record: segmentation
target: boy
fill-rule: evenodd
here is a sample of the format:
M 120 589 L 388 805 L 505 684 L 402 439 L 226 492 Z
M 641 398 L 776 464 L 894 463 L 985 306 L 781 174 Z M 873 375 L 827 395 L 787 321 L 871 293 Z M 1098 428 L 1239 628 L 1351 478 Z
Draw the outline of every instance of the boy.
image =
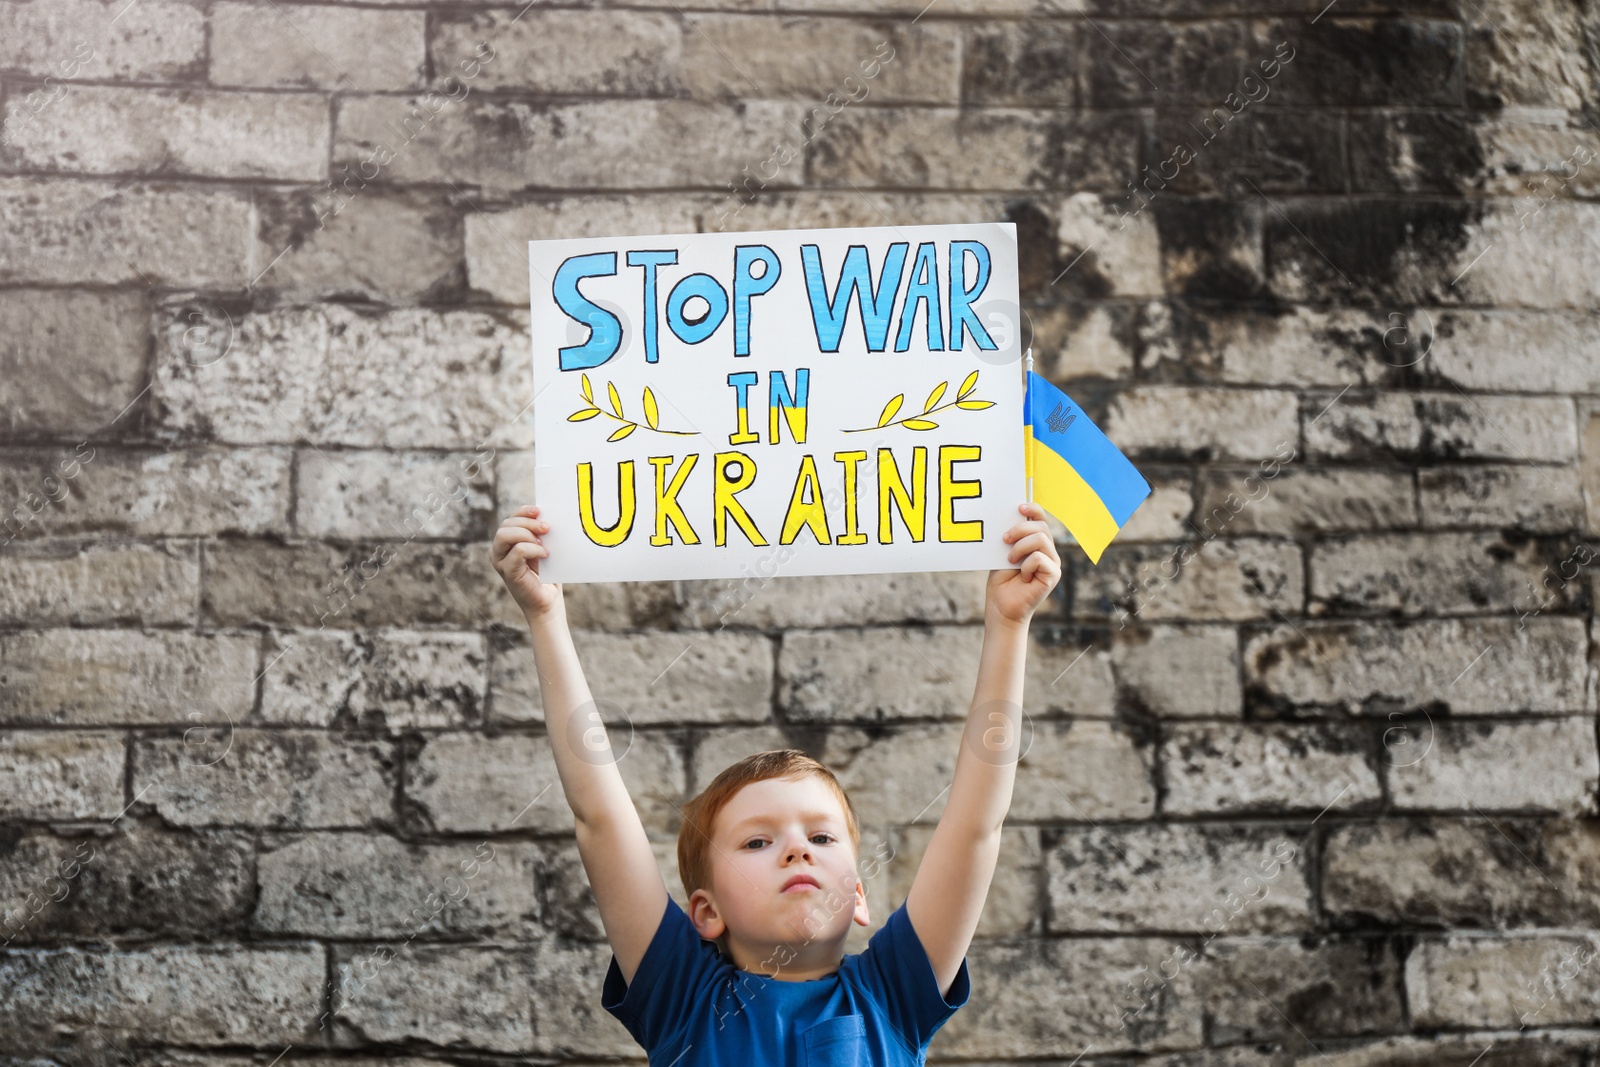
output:
M 1015 775 L 1028 625 L 1035 609 L 1060 579 L 1060 559 L 1037 503 L 1018 508 L 1025 517 L 1004 534 L 1013 568 L 991 571 L 986 590 L 984 637 L 975 691 L 948 801 L 906 899 L 858 955 L 843 955 L 850 924 L 869 925 L 868 906 L 858 868 L 859 832 L 853 807 L 831 772 L 796 749 L 758 753 L 721 772 L 684 810 L 678 845 L 680 875 L 689 897 L 687 913 L 672 899 L 601 728 L 571 729 L 574 710 L 593 704 L 567 628 L 561 586 L 540 582 L 537 569 L 549 523 L 530 505 L 505 519 L 492 544 L 491 560 L 527 618 L 539 673 L 546 724 L 562 786 L 576 821 L 577 844 L 612 952 L 601 1005 L 623 1023 L 657 1066 L 923 1064 L 932 1035 L 971 995 L 966 956 L 995 868 Z

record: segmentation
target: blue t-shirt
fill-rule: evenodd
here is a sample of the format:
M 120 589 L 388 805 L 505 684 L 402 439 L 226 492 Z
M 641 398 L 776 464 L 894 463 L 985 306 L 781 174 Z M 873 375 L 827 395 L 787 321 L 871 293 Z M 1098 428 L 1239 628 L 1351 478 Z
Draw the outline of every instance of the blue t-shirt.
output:
M 939 991 L 933 968 L 902 904 L 869 939 L 866 951 L 845 955 L 834 975 L 803 981 L 781 980 L 740 970 L 710 941 L 703 940 L 679 905 L 669 896 L 665 912 L 631 983 L 626 983 L 613 953 L 604 982 L 601 1005 L 619 1020 L 647 1053 L 652 1067 L 749 1067 L 868 1067 L 872 1065 L 923 1065 L 931 1037 L 970 997 L 970 978 L 965 957 L 945 999 Z

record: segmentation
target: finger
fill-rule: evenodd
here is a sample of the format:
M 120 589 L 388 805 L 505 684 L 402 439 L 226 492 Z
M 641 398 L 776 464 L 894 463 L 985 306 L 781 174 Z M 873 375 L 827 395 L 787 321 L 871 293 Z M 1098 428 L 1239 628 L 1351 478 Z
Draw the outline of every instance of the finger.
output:
M 1050 575 L 1049 560 L 1042 552 L 1034 551 L 1023 561 L 1021 569 L 1021 577 L 1023 581 L 1031 581 L 1035 575 L 1043 575 L 1047 580 Z
M 1042 552 L 1045 546 L 1051 542 L 1047 532 L 1037 531 L 1029 534 L 1012 547 L 1009 558 L 1014 563 L 1031 552 Z
M 1022 563 L 1020 571 L 1020 579 L 1025 583 L 1031 581 L 1033 576 L 1040 569 L 1039 553 L 1033 552 Z
M 530 531 L 510 526 L 503 526 L 497 532 L 491 548 L 491 562 L 497 567 L 503 562 L 510 551 L 516 544 L 527 542 L 538 543 L 538 537 Z
M 510 516 L 503 521 L 502 528 L 513 526 L 533 531 L 537 533 L 548 532 L 549 528 L 549 520 L 541 519 L 536 519 L 520 516 Z
M 1048 531 L 1048 525 L 1041 521 L 1027 521 L 1018 523 L 1008 529 L 1004 536 L 1004 540 L 1008 542 L 1020 539 L 1028 533 L 1038 531 Z
M 508 559 L 519 560 L 532 569 L 532 561 L 549 555 L 549 549 L 545 546 L 536 542 L 513 545 L 508 555 Z
M 511 545 L 526 541 L 538 542 L 538 535 L 532 531 L 525 528 L 509 525 L 504 525 L 497 530 L 494 540 L 495 549 L 502 555 Z
M 517 516 L 522 516 L 530 518 L 537 518 L 540 512 L 539 506 L 535 505 L 523 505 L 516 510 L 513 514 Z

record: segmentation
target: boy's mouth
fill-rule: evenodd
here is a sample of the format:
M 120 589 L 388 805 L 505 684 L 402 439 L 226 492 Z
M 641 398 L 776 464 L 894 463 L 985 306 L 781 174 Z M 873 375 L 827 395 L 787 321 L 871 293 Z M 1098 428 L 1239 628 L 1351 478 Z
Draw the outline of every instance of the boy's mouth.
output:
M 783 886 L 782 893 L 797 892 L 807 889 L 820 889 L 820 885 L 815 878 L 809 875 L 796 875 L 787 881 Z

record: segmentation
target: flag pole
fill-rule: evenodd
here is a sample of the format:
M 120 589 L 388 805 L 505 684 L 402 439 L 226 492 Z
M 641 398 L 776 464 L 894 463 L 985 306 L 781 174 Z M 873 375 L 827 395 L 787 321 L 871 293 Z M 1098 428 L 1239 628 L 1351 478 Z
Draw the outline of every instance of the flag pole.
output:
M 1033 478 L 1031 468 L 1026 480 L 1027 498 L 1028 502 L 1033 502 Z M 1033 361 L 1031 345 L 1026 351 L 1025 364 L 1027 374 L 1031 376 L 1033 372 Z M 1024 412 L 1025 423 L 1031 420 L 1031 412 Z

